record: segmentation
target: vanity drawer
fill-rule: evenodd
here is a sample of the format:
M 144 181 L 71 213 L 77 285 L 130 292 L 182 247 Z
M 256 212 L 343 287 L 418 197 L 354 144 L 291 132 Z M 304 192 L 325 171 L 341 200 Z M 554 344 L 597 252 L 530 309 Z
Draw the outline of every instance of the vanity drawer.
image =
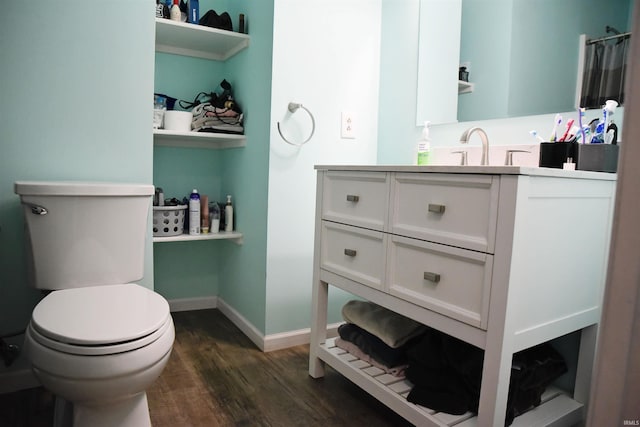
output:
M 488 175 L 418 174 L 399 173 L 394 175 L 392 192 L 393 202 L 393 211 L 391 221 L 391 233 L 479 251 L 494 253 L 499 184 L 499 177 Z
M 386 241 L 386 233 L 323 221 L 322 225 L 321 248 L 321 268 L 374 288 L 382 289 L 382 281 L 385 275 Z
M 487 254 L 399 236 L 391 236 L 389 244 L 388 285 L 388 292 L 392 295 L 476 327 L 486 330 L 492 274 L 493 256 Z
M 322 207 L 322 219 L 383 231 L 385 228 L 388 215 L 389 195 L 389 177 L 388 173 L 368 172 L 357 172 L 329 171 L 324 175 Z

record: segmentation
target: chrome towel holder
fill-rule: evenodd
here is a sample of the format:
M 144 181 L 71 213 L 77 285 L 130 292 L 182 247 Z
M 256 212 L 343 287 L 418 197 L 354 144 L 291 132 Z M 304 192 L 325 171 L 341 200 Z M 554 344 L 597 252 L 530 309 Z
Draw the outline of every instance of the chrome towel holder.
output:
M 307 143 L 311 139 L 314 134 L 315 130 L 315 120 L 313 114 L 305 107 L 299 103 L 289 102 L 288 107 L 288 111 L 293 114 L 299 109 L 302 109 L 307 112 L 311 120 L 312 126 L 311 133 L 304 141 L 300 143 L 296 143 L 288 140 L 283 134 L 280 126 L 280 122 L 277 122 L 278 131 L 282 139 L 287 143 L 294 146 L 301 146 Z

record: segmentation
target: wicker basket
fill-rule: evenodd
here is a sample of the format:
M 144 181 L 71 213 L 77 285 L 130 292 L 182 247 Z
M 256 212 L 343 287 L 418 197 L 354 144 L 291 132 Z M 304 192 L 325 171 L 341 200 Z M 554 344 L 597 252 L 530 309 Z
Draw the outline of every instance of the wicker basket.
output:
M 185 212 L 187 208 L 187 205 L 180 205 L 176 206 L 153 206 L 153 237 L 164 237 L 182 235 L 184 227 Z

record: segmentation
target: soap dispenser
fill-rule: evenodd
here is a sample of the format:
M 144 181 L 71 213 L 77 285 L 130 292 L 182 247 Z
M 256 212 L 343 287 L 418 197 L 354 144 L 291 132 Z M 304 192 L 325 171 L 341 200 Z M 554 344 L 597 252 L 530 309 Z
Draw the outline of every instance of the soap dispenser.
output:
M 429 164 L 430 150 L 430 141 L 429 128 L 430 122 L 425 120 L 421 138 L 418 142 L 417 146 L 416 163 L 418 165 L 425 165 Z

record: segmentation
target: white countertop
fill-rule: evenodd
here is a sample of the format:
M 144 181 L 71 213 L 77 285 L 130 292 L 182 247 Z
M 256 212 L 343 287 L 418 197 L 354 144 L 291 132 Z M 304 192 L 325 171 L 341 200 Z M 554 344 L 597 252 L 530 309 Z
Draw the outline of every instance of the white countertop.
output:
M 602 180 L 613 181 L 617 179 L 617 174 L 611 173 L 587 171 L 578 170 L 574 171 L 552 168 L 513 166 L 467 166 L 445 165 L 420 166 L 410 165 L 316 165 L 315 170 L 359 171 L 384 172 L 411 172 L 434 173 L 452 173 L 506 175 L 521 175 L 555 177 Z

